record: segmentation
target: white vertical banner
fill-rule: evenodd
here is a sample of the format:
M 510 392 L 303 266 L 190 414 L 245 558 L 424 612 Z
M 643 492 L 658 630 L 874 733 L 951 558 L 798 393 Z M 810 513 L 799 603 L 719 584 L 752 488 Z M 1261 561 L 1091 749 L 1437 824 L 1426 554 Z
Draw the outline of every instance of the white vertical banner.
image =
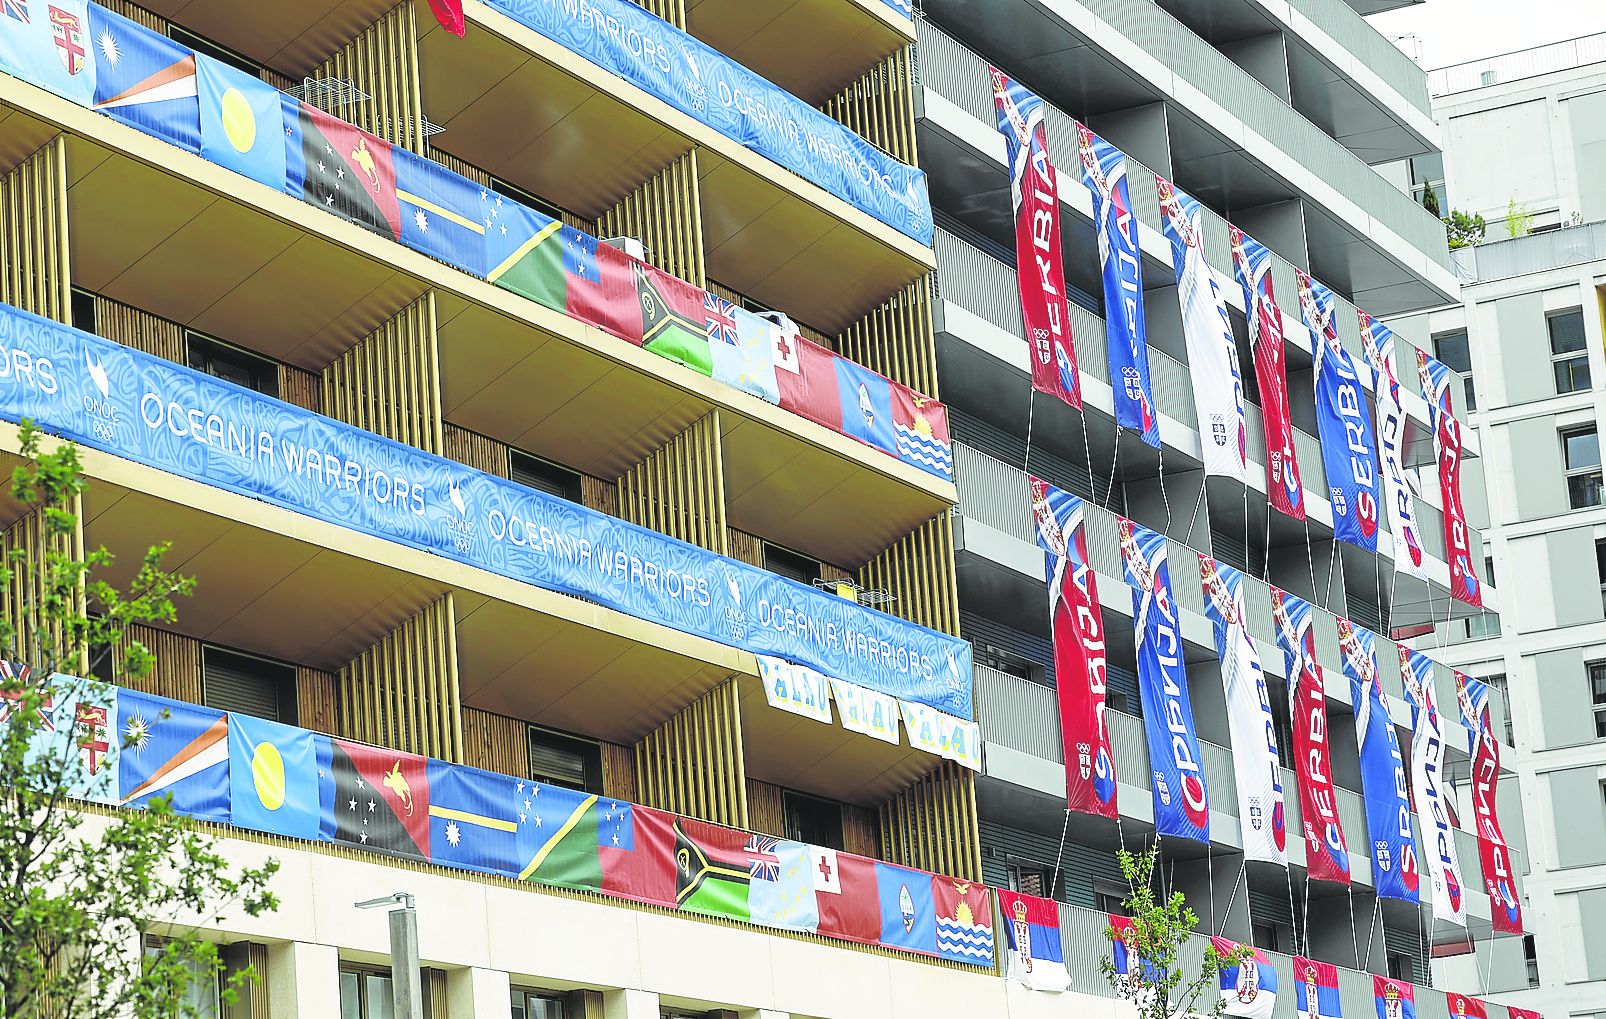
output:
M 1360 330 L 1367 361 L 1373 369 L 1377 422 L 1377 448 L 1383 479 L 1383 500 L 1387 508 L 1396 571 L 1401 571 L 1425 581 L 1430 580 L 1413 498 L 1405 478 L 1403 460 L 1406 426 L 1406 419 L 1396 367 L 1395 338 L 1393 331 L 1364 311 L 1358 310 Z
M 1422 852 L 1429 873 L 1434 920 L 1467 927 L 1465 891 L 1455 837 L 1443 791 L 1446 780 L 1443 768 L 1445 745 L 1444 719 L 1437 706 L 1433 662 L 1424 655 L 1401 645 L 1399 650 L 1403 683 L 1413 712 L 1413 732 L 1411 756 L 1411 791 L 1423 838 Z
M 975 722 L 960 719 L 923 704 L 899 699 L 899 704 L 911 745 L 976 771 L 981 771 L 979 728 Z
M 900 745 L 898 703 L 894 697 L 832 677 L 830 683 L 842 726 L 848 730 L 873 737 L 893 745 Z
M 829 680 L 824 675 L 810 668 L 771 656 L 757 655 L 761 680 L 769 706 L 829 724 L 832 720 Z

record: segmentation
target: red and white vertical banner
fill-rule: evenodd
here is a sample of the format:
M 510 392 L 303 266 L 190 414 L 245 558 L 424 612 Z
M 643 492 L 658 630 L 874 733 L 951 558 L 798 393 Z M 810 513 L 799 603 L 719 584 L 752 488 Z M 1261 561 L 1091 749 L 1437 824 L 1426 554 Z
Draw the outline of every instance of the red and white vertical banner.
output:
M 1071 332 L 1063 268 L 1056 172 L 1048 154 L 1043 100 L 996 68 L 990 68 L 999 130 L 1005 138 L 1015 222 L 1017 276 L 1034 389 L 1056 396 L 1075 408 L 1083 406 L 1079 373 Z
M 1303 521 L 1306 515 L 1300 472 L 1294 444 L 1286 371 L 1282 316 L 1274 293 L 1271 253 L 1267 248 L 1235 226 L 1229 226 L 1235 274 L 1243 292 L 1249 335 L 1259 388 L 1267 454 L 1267 485 L 1270 504 L 1282 513 Z
M 1044 549 L 1050 608 L 1056 682 L 1064 748 L 1068 809 L 1109 818 L 1117 817 L 1115 764 L 1106 720 L 1106 645 L 1095 575 L 1087 556 L 1083 499 L 1032 476 L 1030 481 L 1039 545 Z
M 1482 597 L 1470 547 L 1470 534 L 1461 494 L 1460 473 L 1463 451 L 1463 434 L 1461 425 L 1453 415 L 1448 388 L 1453 371 L 1441 362 L 1418 349 L 1417 353 L 1420 378 L 1434 432 L 1444 516 L 1444 528 L 1452 598 L 1475 607 L 1482 607 Z
M 1449 992 L 1446 996 L 1446 1004 L 1451 1019 L 1488 1019 L 1486 1003 L 1480 999 L 1470 996 Z
M 1472 759 L 1471 784 L 1472 800 L 1485 885 L 1491 900 L 1492 927 L 1495 932 L 1520 934 L 1524 932 L 1521 905 L 1516 886 L 1516 876 L 1498 816 L 1497 796 L 1500 767 L 1500 744 L 1494 731 L 1487 684 L 1456 671 L 1457 692 L 1464 723 L 1469 730 L 1469 755 Z
M 1406 482 L 1403 463 L 1406 419 L 1395 361 L 1395 338 L 1391 329 L 1362 310 L 1358 310 L 1359 326 L 1366 358 L 1374 373 L 1378 451 L 1384 483 L 1384 502 L 1387 508 L 1390 530 L 1393 536 L 1395 569 L 1425 581 L 1429 580 L 1413 496 Z

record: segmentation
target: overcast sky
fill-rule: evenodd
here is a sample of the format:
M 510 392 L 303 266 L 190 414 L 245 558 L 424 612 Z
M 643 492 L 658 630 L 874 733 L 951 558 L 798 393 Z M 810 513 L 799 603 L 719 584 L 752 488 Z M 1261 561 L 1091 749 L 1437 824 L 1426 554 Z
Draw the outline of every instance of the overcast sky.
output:
M 1407 41 L 1403 48 L 1414 56 L 1420 52 L 1422 67 L 1431 69 L 1561 40 L 1606 31 L 1606 3 L 1601 0 L 1428 0 L 1421 4 L 1374 16 L 1369 19 L 1376 29 L 1388 37 L 1415 35 L 1420 45 L 1420 51 Z

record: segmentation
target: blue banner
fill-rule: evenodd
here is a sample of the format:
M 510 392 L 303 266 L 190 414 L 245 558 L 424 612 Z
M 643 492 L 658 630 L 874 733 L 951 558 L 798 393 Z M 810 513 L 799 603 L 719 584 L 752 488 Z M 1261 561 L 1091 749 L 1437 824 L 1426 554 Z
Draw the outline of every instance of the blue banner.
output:
M 117 703 L 118 774 L 119 806 L 145 807 L 152 798 L 168 796 L 173 810 L 185 815 L 224 823 L 230 819 L 228 726 L 223 713 L 212 709 L 131 690 L 121 690 Z
M 970 644 L 575 504 L 481 472 L 8 306 L 0 306 L 0 418 L 34 418 L 46 430 L 137 462 L 561 593 L 587 598 L 625 613 L 745 650 L 786 658 L 833 676 L 967 719 L 972 717 Z
M 1355 713 L 1363 793 L 1373 867 L 1373 884 L 1380 897 L 1420 903 L 1420 861 L 1413 832 L 1412 813 L 1404 760 L 1384 698 L 1375 653 L 1375 635 L 1340 618 L 1338 630 L 1344 672 L 1349 681 Z
M 904 17 L 912 20 L 914 17 L 914 11 L 913 0 L 883 0 L 884 4 L 896 12 Z
M 1381 494 L 1376 442 L 1361 382 L 1352 356 L 1341 345 L 1336 322 L 1337 301 L 1331 289 L 1296 269 L 1303 319 L 1311 334 L 1315 373 L 1315 398 L 1318 426 L 1329 490 L 1335 537 L 1372 553 L 1377 552 Z
M 1202 770 L 1183 655 L 1179 623 L 1166 560 L 1167 542 L 1164 536 L 1124 518 L 1118 518 L 1127 584 L 1131 585 L 1140 693 L 1151 765 L 1154 818 L 1158 834 L 1209 843 L 1208 793 Z
M 1098 234 L 1112 390 L 1117 424 L 1138 430 L 1144 442 L 1159 449 L 1160 434 L 1149 369 L 1138 228 L 1129 193 L 1124 153 L 1078 123 L 1079 149 L 1085 185 L 1092 194 L 1093 220 Z
M 196 58 L 194 52 L 163 35 L 94 4 L 88 6 L 90 29 L 102 58 L 98 63 L 92 109 L 195 153 L 201 151 Z M 271 133 L 277 135 L 277 122 Z
M 626 0 L 488 0 L 494 6 L 535 31 L 835 195 L 924 245 L 932 244 L 933 223 L 925 172 L 892 158 L 843 125 L 693 37 Z

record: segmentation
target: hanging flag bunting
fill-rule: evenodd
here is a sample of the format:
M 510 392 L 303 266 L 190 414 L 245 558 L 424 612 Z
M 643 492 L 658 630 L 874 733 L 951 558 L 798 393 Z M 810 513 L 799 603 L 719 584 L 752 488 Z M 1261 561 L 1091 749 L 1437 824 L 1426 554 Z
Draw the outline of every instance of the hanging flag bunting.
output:
M 1445 749 L 1444 720 L 1437 706 L 1434 663 L 1426 656 L 1401 645 L 1399 651 L 1402 679 L 1413 717 L 1411 789 L 1414 807 L 1423 831 L 1424 855 L 1430 880 L 1434 920 L 1466 927 L 1466 906 L 1463 879 L 1456 846 L 1456 839 L 1445 798 L 1443 761 Z
M 997 893 L 1002 914 L 1006 948 L 1008 952 L 1006 976 L 1034 990 L 1057 992 L 1069 991 L 1071 980 L 1063 955 L 1058 903 L 1052 900 L 999 889 Z
M 1449 388 L 1452 371 L 1441 362 L 1418 349 L 1418 367 L 1434 433 L 1444 517 L 1446 556 L 1450 574 L 1450 594 L 1454 599 L 1475 607 L 1482 607 L 1481 589 L 1475 570 L 1470 542 L 1471 537 L 1461 493 L 1460 474 L 1464 450 L 1462 427 L 1452 413 Z
M 90 31 L 99 54 L 92 109 L 194 153 L 200 149 L 195 53 L 187 47 L 93 3 L 88 10 Z M 275 106 L 270 133 L 280 147 L 278 110 Z M 19 9 L 22 0 L 12 0 L 4 5 L 7 12 Z M 271 184 L 277 189 L 282 181 Z
M 1220 994 L 1224 1004 L 1224 1014 L 1249 1019 L 1271 1019 L 1278 991 L 1278 979 L 1276 971 L 1261 949 L 1251 947 L 1251 954 L 1239 962 L 1222 968 L 1219 973 Z M 1211 944 L 1219 958 L 1226 959 L 1243 946 L 1222 936 L 1211 936 Z
M 1158 198 L 1166 235 L 1171 244 L 1185 341 L 1194 381 L 1194 392 L 1205 474 L 1230 477 L 1242 482 L 1246 480 L 1246 431 L 1242 384 L 1236 343 L 1223 294 L 1204 252 L 1201 203 L 1162 177 L 1157 177 Z
M 0 0 L 0 69 L 83 106 L 92 106 L 96 89 L 97 63 L 90 34 L 88 5 L 86 0 Z
M 936 919 L 936 953 L 938 957 L 979 966 L 993 966 L 995 943 L 993 928 L 993 911 L 990 889 L 980 883 L 964 881 L 950 877 L 930 876 Z
M 981 771 L 979 732 L 977 723 L 956 718 L 926 704 L 899 699 L 899 705 L 911 746 L 942 757 L 974 771 Z
M 24 747 L 24 765 L 42 768 L 54 786 L 68 797 L 115 805 L 119 803 L 121 737 L 119 727 L 119 687 L 56 673 L 44 682 L 36 682 L 29 667 L 0 659 L 0 727 L 21 710 L 21 694 L 30 686 L 38 692 L 37 715 Z
M 154 797 L 169 797 L 170 808 L 182 815 L 226 823 L 230 820 L 229 728 L 224 714 L 209 708 L 126 689 L 118 696 L 116 734 L 121 745 L 118 757 L 118 805 L 144 807 Z
M 1331 290 L 1302 271 L 1296 270 L 1302 317 L 1311 334 L 1314 364 L 1317 422 L 1328 483 L 1335 537 L 1372 553 L 1377 551 L 1379 516 L 1379 482 L 1375 439 L 1361 384 L 1352 355 L 1341 345 L 1336 321 L 1337 301 Z
M 1380 975 L 1373 974 L 1373 985 L 1377 1019 L 1418 1019 L 1414 999 L 1414 987 L 1411 983 Z
M 879 739 L 893 745 L 900 745 L 898 722 L 899 714 L 896 698 L 833 677 L 829 681 L 843 728 Z
M 1117 780 L 1110 737 L 1105 722 L 1106 694 L 1106 645 L 1096 579 L 1087 555 L 1083 499 L 1031 476 L 1032 503 L 1040 547 L 1044 549 L 1052 633 L 1056 685 L 1064 748 L 1068 809 L 1110 818 L 1117 817 Z
M 1285 657 L 1289 688 L 1292 749 L 1307 851 L 1307 872 L 1312 879 L 1349 884 L 1351 871 L 1345 837 L 1337 808 L 1331 764 L 1331 746 L 1327 731 L 1324 669 L 1316 663 L 1311 604 L 1272 586 L 1272 608 L 1279 646 Z
M 1296 956 L 1291 959 L 1294 976 L 1297 1019 L 1343 1019 L 1337 969 L 1334 964 L 1316 961 L 1300 956 Z
M 1126 175 L 1126 155 L 1079 123 L 1077 129 L 1084 184 L 1092 194 L 1093 218 L 1099 242 L 1111 384 L 1117 425 L 1138 430 L 1144 442 L 1159 449 L 1160 435 L 1150 376 L 1142 286 L 1138 220 L 1133 212 Z
M 1153 997 L 1153 990 L 1165 975 L 1154 962 L 1141 956 L 1137 948 L 1138 932 L 1132 918 L 1110 914 L 1108 935 L 1112 944 L 1112 961 L 1119 980 L 1118 994 L 1141 1007 Z
M 1477 998 L 1455 993 L 1450 993 L 1446 995 L 1449 1014 L 1453 1019 L 1488 1019 L 1486 1003 Z M 1514 1010 L 1510 1019 L 1518 1019 Z
M 1429 580 L 1419 525 L 1416 518 L 1413 497 L 1407 483 L 1403 461 L 1406 425 L 1407 421 L 1402 402 L 1402 393 L 1396 369 L 1395 338 L 1392 330 L 1363 311 L 1358 311 L 1360 330 L 1367 361 L 1373 370 L 1377 421 L 1377 442 L 1390 530 L 1393 536 L 1395 569 L 1425 581 Z
M 1282 316 L 1274 294 L 1271 251 L 1236 227 L 1229 227 L 1235 274 L 1243 293 L 1249 336 L 1260 394 L 1267 455 L 1267 488 L 1271 505 L 1284 514 L 1303 520 L 1306 513 L 1294 442 L 1286 372 Z
M 1516 877 L 1498 816 L 1497 795 L 1500 770 L 1500 744 L 1495 732 L 1489 702 L 1489 686 L 1481 681 L 1456 671 L 1457 692 L 1463 720 L 1469 731 L 1469 754 L 1472 758 L 1472 800 L 1485 885 L 1491 900 L 1492 927 L 1495 932 L 1520 934 L 1524 932 L 1521 907 L 1516 887 Z
M 1354 708 L 1367 828 L 1372 849 L 1373 883 L 1379 897 L 1420 903 L 1420 867 L 1413 829 L 1404 761 L 1384 697 L 1376 656 L 1374 635 L 1344 619 L 1336 620 L 1344 674 L 1349 680 Z
M 760 677 L 769 706 L 829 724 L 832 720 L 829 680 L 816 670 L 768 655 L 756 655 Z
M 1016 270 L 1025 331 L 1028 341 L 1033 387 L 1078 408 L 1082 406 L 1080 376 L 1072 338 L 1062 260 L 1057 174 L 1048 154 L 1043 100 L 996 68 L 989 67 L 999 128 L 1005 139 L 1015 223 Z
M 1164 536 L 1123 517 L 1118 520 L 1127 583 L 1131 586 L 1139 684 L 1153 780 L 1152 785 L 1155 825 L 1159 834 L 1209 843 L 1208 791 L 1202 769 L 1183 656 L 1180 630 L 1166 560 L 1168 543 Z
M 1241 572 L 1200 552 L 1200 569 L 1206 613 L 1211 622 L 1225 686 L 1244 857 L 1287 867 L 1287 835 L 1284 793 L 1274 717 L 1270 706 L 1263 669 L 1257 651 L 1246 630 Z
M 465 35 L 465 20 L 462 0 L 428 0 L 429 6 L 437 21 L 449 34 L 460 38 Z

